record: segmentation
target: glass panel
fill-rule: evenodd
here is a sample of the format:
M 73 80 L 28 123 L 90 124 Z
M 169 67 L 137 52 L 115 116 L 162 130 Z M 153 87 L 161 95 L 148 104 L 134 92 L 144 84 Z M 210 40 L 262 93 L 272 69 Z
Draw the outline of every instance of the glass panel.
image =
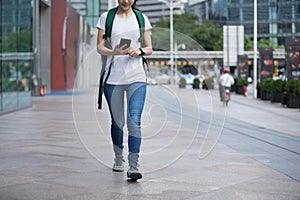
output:
M 31 105 L 31 91 L 30 87 L 31 83 L 32 56 L 32 14 L 33 10 L 31 4 L 31 0 L 24 0 L 20 1 L 12 0 L 4 0 L 0 2 L 1 19 L 0 17 L 0 64 L 1 62 L 0 78 L 1 82 L 0 87 L 0 104 L 1 102 L 0 113 L 11 111 Z
M 267 23 L 262 23 L 258 24 L 258 33 L 261 34 L 268 34 L 269 32 L 269 24 Z
M 2 83 L 3 99 L 3 111 L 5 112 L 13 110 L 17 108 L 17 90 L 18 84 L 16 62 L 5 61 L 3 65 L 2 75 L 3 85 Z

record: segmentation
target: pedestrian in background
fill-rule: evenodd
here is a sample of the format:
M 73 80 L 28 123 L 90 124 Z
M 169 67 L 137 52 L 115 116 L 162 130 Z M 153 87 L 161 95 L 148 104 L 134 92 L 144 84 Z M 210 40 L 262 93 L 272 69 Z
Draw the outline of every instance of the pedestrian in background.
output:
M 144 69 L 142 55 L 146 56 L 152 54 L 152 48 L 150 30 L 152 27 L 147 16 L 143 14 L 145 25 L 144 35 L 142 39 L 144 46 L 141 46 L 140 37 L 140 33 L 138 21 L 133 11 L 136 0 L 118 0 L 118 5 L 116 14 L 113 23 L 111 37 L 111 43 L 112 49 L 105 47 L 105 25 L 107 12 L 101 15 L 97 24 L 98 32 L 97 50 L 100 54 L 108 56 L 108 60 L 112 61 L 111 72 L 104 87 L 104 94 L 107 101 L 111 117 L 111 134 L 113 146 L 113 150 L 115 155 L 113 171 L 124 172 L 123 143 L 123 130 L 125 123 L 124 102 L 125 93 L 127 102 L 126 119 L 128 131 L 128 150 L 129 148 L 128 158 L 129 168 L 127 172 L 128 179 L 136 180 L 142 178 L 142 175 L 138 168 L 139 157 L 141 144 L 141 118 L 146 96 L 146 75 Z M 125 38 L 132 41 L 128 48 L 124 45 L 120 45 L 121 38 Z
M 229 69 L 227 68 L 225 68 L 224 71 L 220 77 L 219 83 L 220 97 L 222 103 L 225 97 L 225 90 L 226 88 L 230 88 L 234 83 L 234 79 L 233 78 L 229 73 Z

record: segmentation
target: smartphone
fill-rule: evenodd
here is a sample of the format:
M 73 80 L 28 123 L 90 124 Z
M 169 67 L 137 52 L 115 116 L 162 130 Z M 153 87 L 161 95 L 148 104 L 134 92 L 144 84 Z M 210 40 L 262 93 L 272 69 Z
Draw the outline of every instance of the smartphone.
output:
M 131 40 L 129 39 L 121 38 L 120 43 L 120 47 L 121 47 L 126 44 L 127 45 L 123 48 L 125 49 L 129 48 L 131 43 Z

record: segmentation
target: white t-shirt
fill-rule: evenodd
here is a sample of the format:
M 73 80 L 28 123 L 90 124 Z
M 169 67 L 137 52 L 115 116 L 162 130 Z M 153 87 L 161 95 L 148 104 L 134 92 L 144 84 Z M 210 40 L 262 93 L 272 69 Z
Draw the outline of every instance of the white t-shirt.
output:
M 135 82 L 146 82 L 146 75 L 143 67 L 142 58 L 139 56 L 135 57 L 131 57 L 128 55 L 119 55 L 114 57 L 114 62 L 113 62 L 110 75 L 107 81 L 108 84 L 120 85 L 125 84 L 129 84 Z M 130 46 L 137 49 L 141 47 L 139 40 L 140 36 L 138 21 L 135 14 L 133 13 L 129 17 L 125 18 L 121 17 L 116 14 L 113 23 L 111 35 L 111 45 L 113 48 L 120 43 L 120 39 L 122 38 L 131 39 L 131 44 Z M 105 25 L 106 17 L 108 12 L 106 12 L 101 15 L 99 19 L 96 27 L 99 29 L 105 30 Z M 143 15 L 145 20 L 145 30 L 151 29 L 152 27 L 146 15 Z M 112 56 L 108 56 L 108 60 L 106 68 L 106 73 L 108 72 L 108 68 Z
M 226 73 L 222 75 L 221 74 L 220 81 L 221 85 L 227 87 L 232 87 L 230 86 L 234 84 L 234 80 L 232 76 L 227 73 Z

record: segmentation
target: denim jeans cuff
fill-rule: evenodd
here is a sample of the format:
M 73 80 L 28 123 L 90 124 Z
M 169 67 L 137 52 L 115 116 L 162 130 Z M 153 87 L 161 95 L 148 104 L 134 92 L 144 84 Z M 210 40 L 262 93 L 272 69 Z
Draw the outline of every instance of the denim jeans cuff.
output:
M 122 149 L 115 145 L 113 145 L 113 149 L 116 157 L 123 157 L 123 149 Z
M 132 166 L 137 167 L 138 165 L 139 158 L 139 154 L 137 153 L 135 153 L 129 152 L 128 156 L 128 160 L 129 166 Z

